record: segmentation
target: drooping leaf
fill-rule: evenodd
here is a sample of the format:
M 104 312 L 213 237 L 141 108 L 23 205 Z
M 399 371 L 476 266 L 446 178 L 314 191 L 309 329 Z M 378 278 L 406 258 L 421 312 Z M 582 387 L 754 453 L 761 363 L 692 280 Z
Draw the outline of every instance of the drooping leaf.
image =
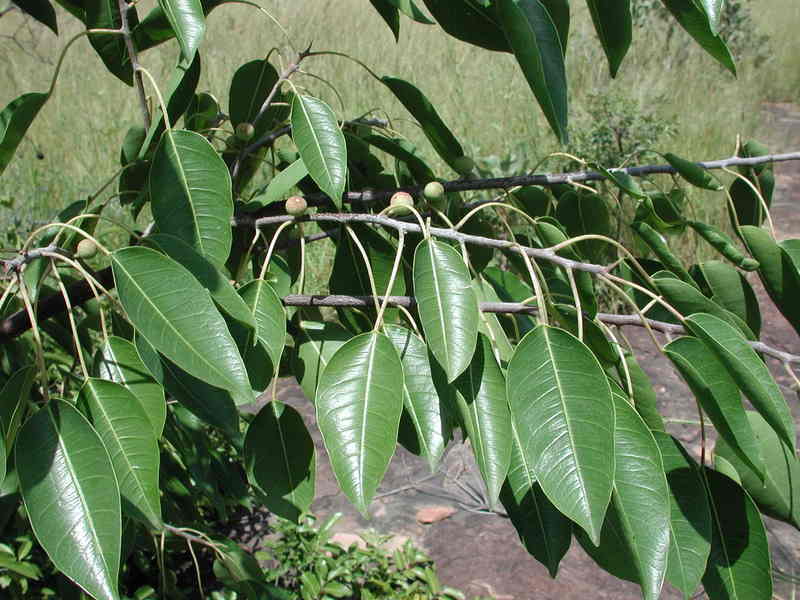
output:
M 321 376 L 316 398 L 317 421 L 337 480 L 344 493 L 362 514 L 367 514 L 369 504 L 382 479 L 394 451 L 403 403 L 403 368 L 392 342 L 384 335 L 372 332 L 356 336 L 339 348 L 331 358 Z
M 451 247 L 437 240 L 423 240 L 415 251 L 413 271 L 414 275 L 414 289 L 423 330 L 428 344 L 434 356 L 447 373 L 448 382 L 451 382 L 467 368 L 475 350 L 478 332 L 479 312 L 478 301 L 472 288 L 469 273 L 460 254 Z
M 271 180 L 264 193 L 255 197 L 251 202 L 256 203 L 260 206 L 265 206 L 285 199 L 291 189 L 297 185 L 301 180 L 309 174 L 305 165 L 301 159 L 297 159 L 294 163 L 279 173 Z
M 89 39 L 91 44 L 104 63 L 109 72 L 128 85 L 133 86 L 133 69 L 123 35 L 103 33 L 91 33 Z M 83 20 L 87 29 L 121 29 L 121 20 L 118 1 L 114 0 L 81 0 L 75 4 L 80 4 L 84 11 Z M 135 28 L 138 24 L 137 8 L 133 5 L 127 13 L 128 22 L 131 29 Z
M 392 32 L 396 41 L 399 41 L 400 25 L 400 17 L 399 10 L 388 0 L 370 0 L 371 4 L 380 15 Z
M 338 324 L 327 322 L 300 321 L 297 333 L 295 351 L 292 357 L 292 370 L 307 399 L 314 401 L 321 376 L 331 358 L 343 344 L 353 336 Z
M 571 542 L 572 526 L 570 521 L 556 509 L 544 493 L 537 481 L 531 465 L 527 460 L 521 449 L 523 444 L 513 418 L 511 422 L 512 436 L 512 449 L 508 475 L 500 494 L 500 499 L 520 537 L 521 541 L 529 553 L 546 566 L 551 577 L 556 578 L 560 562 L 568 550 Z
M 771 562 L 765 529 L 756 505 L 738 484 L 718 472 L 706 468 L 705 475 L 711 506 L 713 535 L 708 565 L 702 579 L 705 590 L 711 600 L 769 600 L 772 596 Z
M 158 5 L 166 16 L 173 31 L 178 40 L 183 58 L 188 62 L 193 59 L 205 33 L 205 15 L 200 0 L 158 0 Z
M 724 6 L 725 0 L 699 0 L 701 6 L 708 16 L 710 28 L 715 35 L 718 34 Z
M 685 599 L 690 598 L 700 583 L 710 551 L 711 539 L 711 516 L 704 484 L 697 465 L 688 455 L 678 441 L 663 432 L 653 432 L 661 454 L 665 472 L 669 486 L 671 510 L 669 559 L 666 575 L 667 580 L 681 591 Z
M 720 261 L 707 261 L 697 265 L 697 271 L 691 271 L 695 278 L 699 280 L 702 290 L 718 304 L 744 321 L 757 338 L 761 330 L 761 317 L 759 304 L 752 287 L 745 276 L 732 266 Z
M 690 161 L 680 157 L 672 153 L 665 153 L 664 157 L 667 161 L 686 181 L 695 186 L 704 189 L 715 191 L 719 191 L 723 189 L 720 183 L 713 176 L 710 172 L 698 165 Z
M 490 506 L 494 506 L 507 475 L 511 457 L 511 445 L 512 439 L 511 420 L 506 393 L 505 379 L 492 351 L 492 347 L 487 337 L 480 334 L 475 353 L 468 367 L 455 382 L 457 403 L 478 466 L 487 488 L 487 499 Z
M 602 45 L 608 61 L 611 78 L 615 77 L 631 44 L 633 26 L 631 12 L 630 0 L 587 0 L 595 30 Z
M 735 62 L 727 46 L 712 25 L 708 15 L 692 0 L 661 0 L 679 23 L 695 40 L 704 50 L 735 76 L 737 74 Z
M 430 361 L 428 348 L 422 340 L 407 329 L 396 325 L 386 325 L 385 332 L 399 354 L 405 375 L 404 384 L 404 406 L 414 426 L 422 454 L 429 464 L 431 471 L 435 472 L 446 446 L 451 436 L 451 430 L 447 412 L 448 402 L 452 404 L 452 387 L 447 382 L 445 375 L 437 363 Z
M 491 343 L 493 351 L 501 362 L 506 363 L 509 361 L 513 353 L 513 347 L 496 314 L 487 312 L 480 312 L 479 332 L 487 336 Z M 479 303 L 488 302 L 499 302 L 501 301 L 494 289 L 481 275 L 472 280 L 472 285 Z
M 191 131 L 202 132 L 216 125 L 218 121 L 218 117 L 221 111 L 219 103 L 215 97 L 208 93 L 204 92 L 195 94 L 186 110 L 184 118 L 184 128 Z
M 330 293 L 349 295 L 372 295 L 369 273 L 360 249 L 349 234 L 342 229 L 336 251 L 329 281 Z M 378 295 L 386 295 L 397 252 L 396 244 L 380 235 L 374 229 L 364 225 L 354 224 L 352 229 L 358 238 L 370 262 L 370 268 Z M 404 295 L 406 291 L 405 278 L 400 270 L 389 295 Z
M 242 299 L 228 279 L 216 265 L 181 239 L 173 235 L 162 233 L 156 233 L 148 236 L 144 239 L 144 244 L 155 249 L 159 250 L 186 268 L 209 293 L 217 306 L 228 315 L 248 328 L 255 329 L 256 323 L 252 312 Z
M 599 542 L 601 527 L 610 498 L 614 477 L 614 407 L 611 392 L 601 366 L 588 348 L 572 335 L 560 329 L 540 325 L 522 339 L 509 365 L 507 375 L 507 391 L 513 419 L 520 431 L 527 432 L 521 449 L 547 496 L 560 511 L 583 528 L 595 544 Z
M 275 68 L 268 60 L 258 59 L 246 63 L 239 67 L 232 78 L 229 93 L 229 108 L 231 125 L 235 128 L 242 123 L 250 123 L 254 125 L 256 138 L 260 136 L 274 128 L 276 121 L 285 118 L 288 114 L 287 108 L 273 105 L 283 100 L 283 94 L 279 91 L 275 93 L 271 105 L 261 117 L 257 118 L 265 102 L 279 80 L 279 75 Z
M 567 83 L 563 51 L 559 33 L 547 9 L 539 0 L 498 0 L 496 4 L 499 19 L 506 37 L 531 89 L 536 97 L 553 131 L 561 143 L 566 143 L 568 114 L 567 103 Z
M 139 24 L 133 28 L 133 37 L 136 48 L 141 52 L 158 45 L 175 37 L 175 33 L 161 5 L 156 4 Z M 227 0 L 200 0 L 203 11 L 206 16 L 215 8 L 226 3 Z
M 209 294 L 186 269 L 174 261 L 150 249 L 138 247 L 128 247 L 115 252 L 112 258 L 112 267 L 120 300 L 132 324 L 154 348 L 190 374 L 210 384 L 230 391 L 238 405 L 252 402 L 253 397 L 242 359 L 222 317 L 214 306 Z
M 415 3 L 414 0 L 384 0 L 395 7 L 409 18 L 416 22 L 424 24 L 434 24 Z
M 435 108 L 428 99 L 416 86 L 402 79 L 385 76 L 380 79 L 418 122 L 437 154 L 455 170 L 459 172 L 457 160 L 465 154 L 462 146 L 441 118 Z
M 741 334 L 729 324 L 712 315 L 700 313 L 692 315 L 686 319 L 686 324 L 692 333 L 701 339 L 705 345 L 713 351 L 754 406 L 781 438 L 794 450 L 795 446 L 795 427 L 785 399 L 766 366 Z
M 765 466 L 753 431 L 746 416 L 737 385 L 722 363 L 712 351 L 696 338 L 680 337 L 665 346 L 664 351 L 682 375 L 705 412 L 709 417 L 721 438 L 727 441 L 738 457 L 758 473 L 761 480 L 764 476 Z
M 602 175 L 622 191 L 635 198 L 644 200 L 648 197 L 642 190 L 635 178 L 622 169 L 609 169 L 601 165 L 594 163 L 590 163 L 590 166 L 597 169 Z
M 263 344 L 275 369 L 279 366 L 286 339 L 286 314 L 280 299 L 271 286 L 265 280 L 254 280 L 241 287 L 239 293 L 245 304 L 250 310 L 256 325 L 256 336 L 259 343 Z
M 470 0 L 424 0 L 425 4 L 440 26 L 450 35 L 465 42 L 491 50 L 509 52 L 510 50 L 505 38 L 494 8 L 483 3 Z
M 283 518 L 297 522 L 301 514 L 308 511 L 314 498 L 316 463 L 314 443 L 299 413 L 291 406 L 274 401 L 265 405 L 248 427 L 244 445 L 245 465 L 249 481 L 264 492 L 269 510 Z
M 141 405 L 151 424 L 154 435 L 158 440 L 161 436 L 166 418 L 166 406 L 164 390 L 160 384 L 154 380 L 139 355 L 133 343 L 120 337 L 110 336 L 107 344 L 102 345 L 95 356 L 94 367 L 94 372 L 97 377 L 120 384 L 131 392 Z
M 684 283 L 697 288 L 697 285 L 681 261 L 671 250 L 662 236 L 646 223 L 641 221 L 636 221 L 631 223 L 631 227 L 654 253 L 656 257 L 662 264 L 665 269 L 673 274 Z
M 800 529 L 800 461 L 758 413 L 748 411 L 747 416 L 756 438 L 760 452 L 763 456 L 766 469 L 763 478 L 741 459 L 735 449 L 723 440 L 718 440 L 715 449 L 715 460 L 722 458 L 730 464 L 738 475 L 742 485 L 748 492 L 764 514 L 791 523 Z
M 165 132 L 154 156 L 150 170 L 149 185 L 153 217 L 160 232 L 175 235 L 219 267 L 224 266 L 230 252 L 232 238 L 230 221 L 233 215 L 231 180 L 227 167 L 208 140 L 196 133 L 184 130 Z
M 49 97 L 49 94 L 35 92 L 24 94 L 13 100 L 0 111 L 0 176 L 12 159 L 16 150 L 29 127 L 41 108 Z
M 159 451 L 157 442 L 152 430 L 152 425 L 142 405 L 128 389 L 115 382 L 91 378 L 84 383 L 79 393 L 79 400 L 86 403 L 95 429 L 109 453 L 119 486 L 123 509 L 131 516 L 146 525 L 151 531 L 161 531 L 163 527 L 158 481 L 159 463 Z
M 292 136 L 302 159 L 314 181 L 324 193 L 328 195 L 337 208 L 341 209 L 342 197 L 347 181 L 347 152 L 345 140 L 333 111 L 325 102 L 309 96 L 295 95 L 292 104 L 291 122 L 292 126 Z
M 54 400 L 28 420 L 20 430 L 16 445 L 16 464 L 22 496 L 35 535 L 57 569 L 98 600 L 118 600 L 118 574 L 120 561 L 121 505 L 118 485 L 108 453 L 101 439 L 86 419 L 66 401 Z
M 740 172 L 746 179 L 738 178 L 731 184 L 729 191 L 733 206 L 728 208 L 734 230 L 737 226 L 744 225 L 760 226 L 765 219 L 772 202 L 775 186 L 775 179 L 774 166 L 770 163 L 747 167 L 740 167 Z M 771 154 L 769 149 L 756 141 L 750 140 L 742 145 L 738 155 L 744 157 L 758 157 Z
M 21 424 L 30 399 L 30 392 L 38 370 L 31 364 L 12 373 L 0 391 L 0 435 L 5 441 L 5 446 L 9 449 L 13 447 L 17 432 Z
M 641 367 L 633 354 L 625 353 L 625 365 L 627 369 L 627 374 L 630 378 L 633 389 L 631 394 L 636 411 L 652 431 L 665 431 L 664 421 L 658 410 L 657 397 L 650 378 Z M 624 369 L 620 367 L 618 371 L 623 381 L 627 379 Z
M 55 11 L 49 0 L 19 0 L 14 3 L 24 12 L 49 28 L 58 36 L 58 31 L 57 20 Z

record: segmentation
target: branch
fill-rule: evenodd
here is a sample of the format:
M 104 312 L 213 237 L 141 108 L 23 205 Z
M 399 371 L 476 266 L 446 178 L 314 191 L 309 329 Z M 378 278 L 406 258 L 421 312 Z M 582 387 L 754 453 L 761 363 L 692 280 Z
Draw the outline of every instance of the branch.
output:
M 151 120 L 146 97 L 142 75 L 139 69 L 139 65 L 136 51 L 133 41 L 128 19 L 128 11 L 133 6 L 127 4 L 126 0 L 118 0 L 118 8 L 121 21 L 120 30 L 123 36 L 130 61 L 132 66 L 135 85 L 143 118 L 145 130 L 149 130 L 151 124 Z
M 370 296 L 320 295 L 288 295 L 282 299 L 285 306 L 306 307 L 342 307 L 369 308 L 375 306 L 375 299 Z M 598 313 L 595 318 L 604 323 L 613 325 L 645 327 L 646 325 L 655 330 L 674 335 L 683 335 L 688 333 L 684 326 L 651 319 L 643 319 L 637 315 Z M 506 314 L 537 314 L 538 308 L 520 303 L 496 302 L 481 302 L 479 307 L 482 312 Z M 750 341 L 749 343 L 756 351 L 764 353 L 785 363 L 800 363 L 800 356 L 785 352 L 760 342 Z M 415 298 L 410 296 L 388 296 L 388 305 L 411 309 L 417 305 Z M 384 297 L 377 297 L 378 302 L 383 302 Z

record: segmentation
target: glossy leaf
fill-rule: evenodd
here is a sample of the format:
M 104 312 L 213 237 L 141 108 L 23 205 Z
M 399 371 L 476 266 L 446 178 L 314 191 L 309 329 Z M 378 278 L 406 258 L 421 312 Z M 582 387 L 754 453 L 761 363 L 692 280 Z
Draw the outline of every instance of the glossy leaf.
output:
M 6 448 L 12 448 L 18 431 L 30 400 L 30 392 L 37 373 L 36 368 L 32 365 L 20 369 L 11 374 L 0 391 L 0 438 L 4 439 Z
M 509 52 L 510 50 L 504 36 L 494 8 L 483 3 L 466 0 L 424 0 L 425 4 L 440 26 L 450 35 L 460 40 L 491 50 Z
M 149 184 L 153 217 L 160 232 L 175 235 L 219 267 L 223 266 L 230 252 L 232 236 L 230 222 L 233 215 L 233 207 L 230 175 L 224 162 L 210 143 L 202 136 L 193 131 L 166 131 L 155 153 L 150 170 Z
M 583 528 L 595 544 L 599 542 L 601 527 L 610 498 L 614 477 L 614 408 L 611 392 L 600 365 L 589 349 L 571 334 L 556 328 L 541 325 L 525 336 L 518 346 L 508 368 L 507 377 L 507 391 L 513 419 L 520 431 L 526 431 L 526 436 L 522 440 L 522 451 L 547 496 L 560 511 Z
M 173 31 L 178 40 L 183 58 L 187 61 L 192 60 L 201 42 L 205 32 L 205 15 L 200 0 L 158 0 L 158 5 L 166 16 Z
M 89 41 L 102 60 L 109 72 L 128 85 L 133 86 L 133 67 L 122 35 L 102 33 L 89 34 Z M 83 20 L 87 29 L 120 29 L 121 25 L 118 0 L 81 0 L 76 2 L 84 11 Z M 129 27 L 133 29 L 138 25 L 137 7 L 133 6 L 127 13 Z
M 422 340 L 406 328 L 394 325 L 386 325 L 385 330 L 386 336 L 391 340 L 400 357 L 405 377 L 404 382 L 404 407 L 412 422 L 419 442 L 421 452 L 431 468 L 431 472 L 435 472 L 451 435 L 451 429 L 447 413 L 448 401 L 452 402 L 452 386 L 448 385 L 445 375 L 437 363 L 430 361 L 428 348 Z
M 296 95 L 293 100 L 291 118 L 293 139 L 312 179 L 340 210 L 342 205 L 342 196 L 347 182 L 347 153 L 345 140 L 333 111 L 324 101 L 308 96 Z
M 562 46 L 558 32 L 548 11 L 539 0 L 498 0 L 496 3 L 498 15 L 507 39 L 530 87 L 537 99 L 551 128 L 562 143 L 567 142 L 567 83 Z
M 32 92 L 24 94 L 13 100 L 0 111 L 0 176 L 12 159 L 27 130 L 43 105 L 49 99 L 49 94 Z
M 713 26 L 708 15 L 692 0 L 661 0 L 679 23 L 695 40 L 710 55 L 734 75 L 736 75 L 736 68 L 734 60 L 728 48 Z
M 705 474 L 711 505 L 713 534 L 708 566 L 702 580 L 706 592 L 711 600 L 769 600 L 772 596 L 771 562 L 765 529 L 756 505 L 738 484 L 716 471 L 706 470 Z
M 631 12 L 630 0 L 587 0 L 594 27 L 608 60 L 611 78 L 615 77 L 628 50 L 632 40 L 633 26 Z
M 258 203 L 261 206 L 266 206 L 270 204 L 284 200 L 290 191 L 304 178 L 310 173 L 301 159 L 298 159 L 284 170 L 279 172 L 269 183 L 264 193 L 253 198 L 252 202 Z
M 775 176 L 773 164 L 768 163 L 749 167 L 743 167 L 739 169 L 746 179 L 736 178 L 731 185 L 729 190 L 734 210 L 729 209 L 733 228 L 743 225 L 761 226 L 766 217 L 766 212 L 771 205 L 775 187 Z M 741 147 L 738 155 L 744 157 L 758 157 L 771 154 L 769 149 L 757 142 L 751 140 L 744 143 Z
M 138 247 L 129 247 L 116 251 L 112 258 L 114 277 L 121 302 L 132 324 L 154 348 L 190 374 L 210 384 L 230 391 L 238 405 L 252 402 L 253 398 L 245 369 L 237 348 L 221 316 L 214 306 L 208 293 L 186 269 L 174 261 L 152 250 Z M 170 283 L 165 292 L 165 282 Z
M 793 420 L 785 400 L 778 386 L 764 363 L 740 333 L 727 323 L 714 316 L 700 313 L 692 315 L 686 319 L 686 324 L 692 333 L 701 339 L 705 345 L 713 351 L 754 406 L 776 432 L 794 451 L 795 445 L 795 430 Z
M 146 415 L 151 424 L 154 435 L 157 439 L 161 437 L 166 418 L 166 406 L 164 390 L 158 382 L 154 380 L 139 355 L 133 343 L 120 337 L 110 336 L 107 344 L 102 345 L 95 356 L 94 371 L 97 377 L 120 384 L 133 394 L 143 408 Z
M 719 191 L 723 189 L 721 185 L 711 173 L 697 164 L 671 153 L 665 153 L 664 157 L 667 161 L 686 181 L 695 186 L 704 189 L 715 191 Z
M 758 337 L 761 330 L 761 316 L 758 300 L 747 278 L 731 265 L 720 261 L 707 261 L 697 265 L 698 272 L 693 271 L 693 275 L 700 281 L 701 289 L 718 304 L 747 323 L 750 330 Z
M 532 467 L 521 450 L 522 444 L 518 430 L 512 418 L 511 424 L 512 434 L 512 449 L 508 475 L 500 494 L 500 499 L 520 537 L 521 541 L 529 553 L 546 566 L 551 577 L 555 578 L 561 560 L 569 549 L 572 532 L 572 524 L 548 499 L 537 482 Z
M 711 544 L 711 515 L 704 483 L 700 475 L 698 466 L 688 455 L 678 441 L 663 432 L 652 432 L 660 451 L 669 488 L 671 512 L 670 529 L 670 546 L 666 577 L 669 582 L 681 591 L 685 599 L 690 598 L 698 587 L 706 566 Z
M 206 92 L 202 92 L 194 95 L 186 111 L 184 119 L 184 128 L 196 132 L 201 132 L 215 126 L 217 124 L 220 107 L 218 100 L 212 95 Z
M 150 421 L 142 405 L 131 392 L 120 384 L 100 379 L 89 378 L 79 392 L 79 400 L 86 404 L 94 426 L 110 456 L 122 499 L 123 509 L 133 517 L 145 524 L 151 531 L 161 531 L 163 527 L 158 481 L 159 463 L 159 448 Z
M 633 389 L 631 394 L 636 411 L 652 431 L 665 431 L 665 426 L 657 405 L 657 397 L 650 378 L 641 367 L 633 354 L 625 354 L 625 365 L 627 369 L 627 374 L 630 378 Z M 622 380 L 626 380 L 625 370 L 619 366 L 618 371 Z
M 314 498 L 316 463 L 314 443 L 299 413 L 291 406 L 274 401 L 265 405 L 248 427 L 244 448 L 244 459 L 249 481 L 260 488 L 265 494 L 267 506 L 271 512 L 283 518 L 297 522 L 301 514 L 308 511 Z
M 397 78 L 385 76 L 380 79 L 417 121 L 437 154 L 455 170 L 459 171 L 456 161 L 465 154 L 461 145 L 441 118 L 433 105 L 420 89 L 407 81 Z
M 336 251 L 329 281 L 330 293 L 349 295 L 373 295 L 366 264 L 361 251 L 348 233 L 342 229 Z M 397 252 L 396 244 L 382 236 L 372 228 L 355 223 L 352 228 L 367 255 L 378 295 L 386 294 Z M 405 281 L 402 271 L 399 270 L 390 295 L 404 295 L 406 291 Z
M 512 437 L 510 415 L 504 376 L 493 354 L 491 343 L 485 335 L 479 335 L 476 351 L 466 371 L 455 381 L 457 404 L 480 471 L 487 488 L 487 499 L 490 506 L 495 505 L 508 472 L 510 462 Z
M 49 28 L 58 36 L 57 16 L 54 9 L 49 0 L 20 0 L 14 3 L 24 12 Z
M 0 436 L 0 485 L 2 485 L 5 479 L 7 470 L 7 455 L 6 444 L 3 438 Z
M 321 376 L 316 399 L 317 422 L 337 480 L 343 492 L 363 515 L 367 514 L 369 504 L 382 479 L 394 452 L 403 404 L 403 368 L 396 350 L 388 338 L 378 333 L 366 333 L 355 337 L 340 347 L 331 358 Z
M 269 107 L 261 117 L 257 118 L 265 102 L 272 92 L 274 87 L 278 84 L 279 74 L 273 65 L 267 59 L 256 59 L 241 65 L 236 71 L 231 81 L 229 93 L 229 110 L 231 124 L 234 128 L 242 123 L 250 123 L 254 125 L 254 135 L 256 139 L 267 133 L 274 128 L 278 120 L 282 120 L 288 116 L 288 108 L 274 105 L 278 102 L 284 101 L 284 96 L 280 91 L 276 92 Z
M 575 237 L 592 234 L 610 237 L 614 235 L 611 224 L 611 216 L 605 201 L 599 194 L 588 194 L 566 193 L 559 198 L 556 211 L 556 218 L 566 230 L 569 237 Z M 575 244 L 578 253 L 586 257 L 592 262 L 600 262 L 604 260 L 609 248 L 608 243 L 600 240 L 586 240 Z
M 702 294 L 697 288 L 678 279 L 672 273 L 661 271 L 653 275 L 652 280 L 657 291 L 681 314 L 708 313 L 734 326 L 738 325 L 736 320 L 724 309 L 712 300 Z M 743 331 L 746 336 L 750 332 Z
M 254 280 L 240 288 L 239 293 L 245 304 L 249 309 L 256 324 L 256 338 L 265 348 L 275 369 L 279 366 L 286 339 L 286 314 L 280 299 L 271 286 L 265 280 Z
M 398 10 L 414 21 L 424 24 L 435 24 L 425 14 L 424 12 L 419 9 L 414 0 L 385 0 L 390 4 L 397 7 Z
M 86 419 L 73 407 L 64 401 L 55 400 L 31 417 L 20 430 L 16 446 L 16 463 L 22 496 L 35 535 L 57 569 L 98 600 L 118 600 L 117 582 L 120 562 L 121 508 L 119 490 L 111 461 L 101 439 Z
M 321 376 L 332 357 L 340 347 L 353 336 L 338 324 L 326 322 L 301 321 L 299 325 L 295 345 L 295 351 L 292 358 L 292 370 L 307 399 L 314 401 Z
M 658 260 L 662 263 L 665 269 L 672 273 L 678 278 L 685 283 L 696 287 L 696 283 L 691 276 L 682 263 L 679 258 L 674 255 L 662 236 L 646 223 L 639 221 L 631 222 L 631 227 L 647 245 L 653 252 Z
M 229 316 L 250 329 L 255 329 L 256 323 L 252 312 L 225 275 L 207 258 L 198 252 L 181 239 L 173 235 L 161 233 L 156 233 L 148 236 L 143 240 L 144 244 L 162 252 L 187 269 L 208 292 L 218 307 Z
M 767 515 L 791 523 L 800 529 L 800 461 L 757 412 L 748 411 L 747 416 L 756 438 L 766 469 L 763 478 L 752 469 L 725 440 L 718 440 L 715 449 L 715 460 L 723 458 L 734 468 L 743 486 L 759 506 L 760 510 Z
M 491 342 L 492 349 L 498 358 L 503 363 L 507 363 L 510 359 L 513 353 L 513 348 L 501 324 L 497 314 L 485 312 L 480 312 L 479 332 L 485 335 Z M 499 302 L 501 301 L 494 289 L 481 275 L 472 280 L 472 285 L 479 303 L 488 302 Z
M 380 15 L 392 32 L 396 41 L 399 41 L 400 25 L 400 18 L 399 9 L 387 0 L 370 0 L 370 2 L 375 9 Z
M 478 301 L 471 286 L 471 278 L 460 254 L 450 246 L 435 240 L 422 240 L 415 252 L 413 269 L 414 277 L 414 289 L 423 330 L 430 349 L 447 374 L 450 383 L 466 369 L 472 358 L 477 342 L 479 315 Z
M 717 356 L 697 338 L 681 337 L 669 343 L 664 350 L 685 380 L 722 439 L 727 441 L 740 459 L 749 465 L 763 480 L 765 466 L 753 431 L 746 416 L 737 385 Z

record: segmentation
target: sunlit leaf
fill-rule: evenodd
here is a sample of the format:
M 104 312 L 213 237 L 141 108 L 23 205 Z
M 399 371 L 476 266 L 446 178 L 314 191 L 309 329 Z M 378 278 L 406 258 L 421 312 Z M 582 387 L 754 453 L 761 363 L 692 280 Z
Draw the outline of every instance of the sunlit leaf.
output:
M 587 0 L 587 2 L 594 25 L 595 30 L 602 45 L 608 61 L 611 77 L 615 77 L 631 44 L 633 26 L 631 12 L 630 0 Z
M 195 53 L 201 42 L 205 32 L 205 15 L 200 0 L 158 0 L 158 4 L 166 16 L 168 21 L 178 40 L 183 58 L 188 61 L 193 59 Z
M 49 94 L 32 92 L 24 94 L 13 100 L 0 111 L 0 176 L 12 159 L 17 148 L 35 117 L 48 98 Z

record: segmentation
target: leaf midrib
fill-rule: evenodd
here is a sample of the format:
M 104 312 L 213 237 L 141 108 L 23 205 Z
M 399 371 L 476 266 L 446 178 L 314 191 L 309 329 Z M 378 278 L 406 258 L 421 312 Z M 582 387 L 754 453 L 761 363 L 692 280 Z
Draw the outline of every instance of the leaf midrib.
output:
M 192 198 L 191 189 L 188 182 L 182 161 L 178 152 L 178 146 L 174 138 L 174 134 L 171 129 L 167 129 L 165 133 L 175 156 L 178 167 L 179 180 L 187 194 L 189 207 L 192 215 L 192 224 L 194 228 L 198 244 L 202 254 L 207 255 L 203 238 L 201 234 L 199 222 Z

